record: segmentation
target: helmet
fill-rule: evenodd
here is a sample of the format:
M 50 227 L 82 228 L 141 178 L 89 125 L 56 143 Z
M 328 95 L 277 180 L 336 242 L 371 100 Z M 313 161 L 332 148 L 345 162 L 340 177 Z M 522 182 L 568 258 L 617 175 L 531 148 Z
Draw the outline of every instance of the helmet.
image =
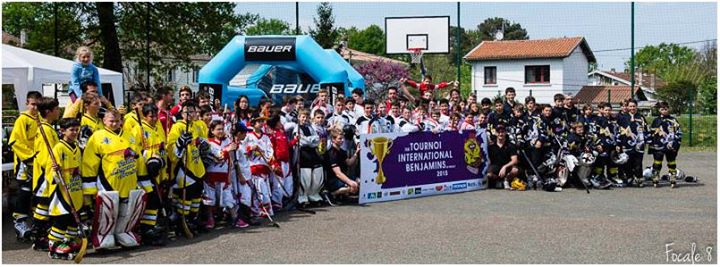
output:
M 511 183 L 511 187 L 516 190 L 521 191 L 525 191 L 527 186 L 526 183 L 521 180 L 517 178 L 515 178 Z
M 551 154 L 544 163 L 545 166 L 552 167 L 555 163 L 557 158 L 555 154 Z
M 582 154 L 580 160 L 579 159 L 579 164 L 583 166 L 590 166 L 595 163 L 596 157 L 593 153 L 591 153 L 587 152 Z
M 653 171 L 652 167 L 648 166 L 643 171 L 643 177 L 647 180 L 652 179 L 653 175 Z
M 685 173 L 680 169 L 678 169 L 680 168 L 676 169 L 676 179 L 679 180 L 684 180 L 686 177 Z
M 628 162 L 629 157 L 626 153 L 622 152 L 622 153 L 615 154 L 615 155 L 612 159 L 612 160 L 615 164 L 622 165 Z

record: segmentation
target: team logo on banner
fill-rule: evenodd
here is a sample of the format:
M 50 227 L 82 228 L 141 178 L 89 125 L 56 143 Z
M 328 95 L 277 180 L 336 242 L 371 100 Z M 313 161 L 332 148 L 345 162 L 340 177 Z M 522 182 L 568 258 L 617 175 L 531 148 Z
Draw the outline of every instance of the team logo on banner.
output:
M 295 43 L 296 39 L 295 37 L 275 37 L 271 38 L 246 38 L 245 45 L 245 61 L 294 61 L 296 58 L 296 47 Z

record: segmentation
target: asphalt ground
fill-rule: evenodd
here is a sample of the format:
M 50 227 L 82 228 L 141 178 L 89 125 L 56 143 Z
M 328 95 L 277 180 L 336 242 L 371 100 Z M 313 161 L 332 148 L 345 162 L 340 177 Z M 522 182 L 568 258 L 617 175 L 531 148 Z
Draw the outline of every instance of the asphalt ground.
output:
M 218 229 L 190 240 L 181 237 L 164 247 L 152 247 L 98 254 L 90 250 L 83 263 L 162 264 L 193 263 L 227 263 L 231 264 L 260 263 L 406 263 L 414 264 L 443 263 L 664 263 L 695 258 L 697 263 L 717 263 L 717 168 L 715 151 L 682 154 L 677 163 L 686 173 L 701 178 L 698 184 L 682 184 L 677 188 L 628 188 L 599 191 L 593 189 L 589 195 L 584 190 L 568 189 L 558 194 L 540 191 L 512 192 L 501 190 L 488 190 L 365 205 L 349 205 L 316 209 L 318 214 L 280 213 L 276 217 L 282 228 L 261 226 L 242 231 L 228 228 Z M 2 263 L 69 263 L 49 259 L 46 253 L 33 251 L 28 245 L 16 243 L 10 220 L 6 213 L 3 218 Z M 646 156 L 645 165 L 652 160 Z

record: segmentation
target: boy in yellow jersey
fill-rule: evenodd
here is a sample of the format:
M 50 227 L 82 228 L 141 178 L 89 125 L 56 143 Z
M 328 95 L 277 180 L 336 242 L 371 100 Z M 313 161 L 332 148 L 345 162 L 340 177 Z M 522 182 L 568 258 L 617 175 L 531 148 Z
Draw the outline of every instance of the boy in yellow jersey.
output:
M 31 207 L 31 196 L 33 163 L 36 152 L 34 149 L 34 141 L 36 137 L 38 125 L 36 120 L 38 115 L 37 103 L 43 96 L 37 91 L 28 91 L 26 101 L 27 110 L 21 113 L 15 121 L 8 143 L 14 153 L 13 166 L 14 174 L 20 185 L 15 204 L 15 210 L 13 214 L 15 232 L 19 240 L 25 240 L 29 238 L 30 234 L 29 216 Z
M 148 201 L 142 218 L 140 222 L 140 232 L 142 236 L 142 240 L 144 244 L 158 245 L 164 245 L 166 238 L 166 232 L 163 225 L 157 224 L 160 209 L 163 208 L 161 204 L 165 201 L 165 190 L 158 185 L 164 184 L 170 179 L 166 169 L 167 156 L 165 144 L 166 140 L 166 136 L 161 124 L 158 120 L 158 108 L 153 104 L 144 104 L 141 114 L 142 118 L 143 150 L 143 162 L 146 166 L 147 174 L 137 178 L 146 193 Z
M 131 131 L 134 127 L 138 126 L 138 119 L 135 110 L 140 111 L 145 103 L 145 94 L 141 93 L 136 93 L 132 98 L 130 104 L 130 108 L 124 116 L 123 121 L 123 131 Z
M 45 171 L 48 178 L 47 182 L 52 185 L 53 190 L 50 194 L 49 216 L 52 227 L 47 237 L 49 241 L 49 256 L 54 259 L 72 259 L 74 254 L 80 249 L 79 230 L 71 212 L 72 209 L 79 210 L 85 205 L 82 187 L 82 179 L 80 175 L 80 168 L 82 161 L 80 149 L 76 141 L 78 136 L 80 123 L 76 118 L 65 118 L 60 120 L 59 125 L 63 138 L 53 147 L 54 163 L 51 159 L 45 165 Z M 63 179 L 69 194 L 69 200 L 57 186 L 64 186 L 55 179 Z M 58 172 L 62 173 L 62 177 L 57 177 Z
M 114 108 L 111 102 L 106 98 L 98 94 L 98 85 L 92 81 L 88 81 L 81 84 L 80 86 L 83 93 L 82 95 L 89 94 L 95 94 L 100 100 L 105 109 L 112 109 Z M 65 118 L 75 118 L 84 109 L 84 105 L 83 101 L 76 101 L 74 102 L 68 102 L 62 117 Z
M 34 201 L 35 211 L 33 217 L 34 221 L 33 226 L 33 235 L 35 239 L 32 247 L 37 250 L 47 250 L 48 246 L 47 241 L 47 233 L 49 226 L 48 208 L 49 202 L 49 193 L 47 189 L 46 176 L 44 168 L 46 162 L 49 161 L 49 152 L 43 138 L 41 137 L 38 129 L 34 143 L 34 149 L 36 152 L 36 157 L 34 158 L 33 169 L 32 187 L 35 198 Z M 56 98 L 42 97 L 38 103 L 38 109 L 42 126 L 51 148 L 58 143 L 59 139 L 58 135 L 52 124 L 59 118 L 60 114 L 59 104 Z
M 132 247 L 139 246 L 140 238 L 133 231 L 142 216 L 145 205 L 145 191 L 138 188 L 138 176 L 146 173 L 144 164 L 140 164 L 141 137 L 139 130 L 123 131 L 120 121 L 121 116 L 117 110 L 108 110 L 105 114 L 103 121 L 105 128 L 96 132 L 89 138 L 83 154 L 83 162 L 81 172 L 83 179 L 83 189 L 86 194 L 96 195 L 95 215 L 91 237 L 95 249 L 105 249 L 115 247 L 116 243 L 124 247 Z
M 93 133 L 104 128 L 101 120 L 98 116 L 101 107 L 101 103 L 100 98 L 96 94 L 90 93 L 85 93 L 81 98 L 82 103 L 83 101 L 84 112 L 80 121 L 81 126 L 80 127 L 79 140 L 78 144 L 83 150 L 87 142 L 87 141 Z
M 194 100 L 188 100 L 182 103 L 182 107 L 181 114 L 183 119 L 174 123 L 168 135 L 168 152 L 172 165 L 172 172 L 171 176 L 175 181 L 173 188 L 173 199 L 177 200 L 175 204 L 177 213 L 184 215 L 189 227 L 193 230 L 197 229 L 198 225 L 196 221 L 201 201 L 203 186 L 202 178 L 205 174 L 205 170 L 200 153 L 200 147 L 209 147 L 206 140 L 201 137 L 208 133 L 200 133 L 201 128 L 195 126 L 200 125 L 194 121 L 197 120 L 197 106 Z M 172 218 L 175 223 L 181 223 L 177 218 Z

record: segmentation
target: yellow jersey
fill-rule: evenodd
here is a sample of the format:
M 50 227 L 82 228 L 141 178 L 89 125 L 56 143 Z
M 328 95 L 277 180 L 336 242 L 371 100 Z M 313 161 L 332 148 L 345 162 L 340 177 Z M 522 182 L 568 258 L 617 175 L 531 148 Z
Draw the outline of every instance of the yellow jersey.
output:
M 34 159 L 33 168 L 33 175 L 32 188 L 36 196 L 41 197 L 50 197 L 48 190 L 45 190 L 47 186 L 45 174 L 45 166 L 50 160 L 48 148 L 40 132 L 39 128 L 34 143 L 34 150 L 37 151 L 36 156 Z M 50 148 L 54 147 L 59 141 L 58 134 L 51 124 L 44 119 L 41 119 L 42 127 L 48 142 Z
M 130 191 L 137 188 L 138 175 L 144 175 L 145 170 L 144 164 L 140 164 L 140 154 L 141 146 L 140 132 L 135 130 L 127 131 L 121 129 L 117 133 L 105 128 L 94 133 L 89 139 L 83 152 L 81 174 L 83 178 L 83 188 L 86 194 L 96 194 L 98 189 L 102 189 L 106 191 L 118 191 L 120 198 L 127 198 Z
M 197 123 L 193 123 L 193 127 L 189 127 L 189 130 L 193 137 L 193 139 L 188 146 L 185 153 L 189 152 L 189 156 L 183 164 L 176 147 L 176 142 L 182 133 L 186 131 L 186 122 L 182 120 L 173 124 L 172 128 L 168 134 L 167 150 L 172 164 L 171 171 L 171 177 L 175 177 L 178 172 L 177 168 L 181 165 L 188 170 L 187 174 L 193 176 L 192 178 L 196 180 L 202 178 L 205 174 L 205 169 L 200 156 L 200 152 L 198 148 L 195 144 L 197 138 L 202 138 L 200 133 L 201 129 Z M 183 182 L 177 185 L 181 188 L 185 186 Z
M 19 171 L 19 164 L 24 161 L 32 160 L 36 153 L 34 143 L 38 132 L 37 116 L 31 115 L 29 111 L 26 111 L 21 113 L 15 121 L 12 131 L 9 138 L 8 143 L 14 153 L 14 168 L 16 175 Z M 24 181 L 33 177 L 28 177 L 28 172 L 24 171 L 17 179 Z
M 70 213 L 70 203 L 76 211 L 83 206 L 83 196 L 82 179 L 80 175 L 80 168 L 82 161 L 82 156 L 79 146 L 75 143 L 71 144 L 61 139 L 53 148 L 53 154 L 58 165 L 60 165 L 62 177 L 57 177 L 57 172 L 54 171 L 52 161 L 48 161 L 45 167 L 45 172 L 48 176 L 47 184 L 51 185 L 47 188 L 50 190 L 50 200 L 49 212 L 51 216 L 58 216 Z M 58 178 L 63 179 L 66 185 L 69 196 L 64 195 L 58 186 L 62 186 L 57 181 Z

